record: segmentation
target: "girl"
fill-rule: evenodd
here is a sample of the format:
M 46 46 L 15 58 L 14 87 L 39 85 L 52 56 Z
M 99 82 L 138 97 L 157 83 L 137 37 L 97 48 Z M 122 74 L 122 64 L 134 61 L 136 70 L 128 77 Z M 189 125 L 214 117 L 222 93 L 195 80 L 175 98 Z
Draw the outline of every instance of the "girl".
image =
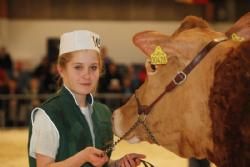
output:
M 126 155 L 121 159 L 114 161 L 109 160 L 110 154 L 106 154 L 102 151 L 111 144 L 113 139 L 111 120 L 111 113 L 107 106 L 101 103 L 95 102 L 91 93 L 96 90 L 102 67 L 102 61 L 100 55 L 100 39 L 98 34 L 85 30 L 80 30 L 62 34 L 60 41 L 60 48 L 58 60 L 58 71 L 62 79 L 63 85 L 61 89 L 52 97 L 47 100 L 39 107 L 33 110 L 31 116 L 31 122 L 29 130 L 29 162 L 31 167 L 81 167 L 79 166 L 88 167 L 137 167 L 140 163 L 140 159 L 146 156 L 134 153 Z

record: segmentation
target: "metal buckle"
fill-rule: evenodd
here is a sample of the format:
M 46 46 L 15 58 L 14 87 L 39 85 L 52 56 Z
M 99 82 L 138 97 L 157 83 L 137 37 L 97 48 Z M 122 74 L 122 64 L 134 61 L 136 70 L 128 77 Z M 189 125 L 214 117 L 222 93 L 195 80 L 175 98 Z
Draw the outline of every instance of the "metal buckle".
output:
M 147 115 L 143 113 L 142 114 L 138 114 L 138 119 L 140 122 L 144 122 L 146 119 Z
M 178 73 L 177 71 L 177 74 L 173 80 L 174 84 L 176 85 L 180 85 L 186 80 L 187 76 L 183 71 L 179 71 Z M 181 80 L 179 81 L 177 81 L 178 76 Z

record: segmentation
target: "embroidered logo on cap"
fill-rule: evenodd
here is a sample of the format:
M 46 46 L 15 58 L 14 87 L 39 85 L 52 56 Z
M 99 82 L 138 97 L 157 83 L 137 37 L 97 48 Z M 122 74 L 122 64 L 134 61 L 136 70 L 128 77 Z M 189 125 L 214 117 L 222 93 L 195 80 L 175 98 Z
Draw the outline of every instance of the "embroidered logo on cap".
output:
M 93 35 L 92 37 L 95 47 L 99 48 L 100 50 L 101 44 L 100 38 L 97 37 Z
M 151 59 L 151 64 L 155 65 L 158 64 L 167 64 L 167 62 L 168 62 L 166 53 L 164 52 L 160 46 L 157 46 L 152 54 L 150 55 Z

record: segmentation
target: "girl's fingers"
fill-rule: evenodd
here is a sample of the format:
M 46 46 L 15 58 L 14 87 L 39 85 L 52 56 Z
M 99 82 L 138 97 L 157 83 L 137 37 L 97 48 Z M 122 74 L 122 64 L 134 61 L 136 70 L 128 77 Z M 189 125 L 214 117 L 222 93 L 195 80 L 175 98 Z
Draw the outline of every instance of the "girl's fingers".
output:
M 132 157 L 138 159 L 142 159 L 146 158 L 146 156 L 142 154 L 133 153 L 129 155 Z
M 141 161 L 140 159 L 136 159 L 135 158 L 136 166 L 140 165 Z
M 132 153 L 130 154 L 128 154 L 123 157 L 119 160 L 119 163 L 118 163 L 120 167 L 135 167 L 139 165 L 140 165 L 141 161 L 140 159 L 146 158 L 146 156 L 142 154 Z
M 135 167 L 136 166 L 135 161 L 135 159 L 133 158 L 134 157 L 129 154 L 125 156 L 126 159 L 130 165 L 130 167 Z

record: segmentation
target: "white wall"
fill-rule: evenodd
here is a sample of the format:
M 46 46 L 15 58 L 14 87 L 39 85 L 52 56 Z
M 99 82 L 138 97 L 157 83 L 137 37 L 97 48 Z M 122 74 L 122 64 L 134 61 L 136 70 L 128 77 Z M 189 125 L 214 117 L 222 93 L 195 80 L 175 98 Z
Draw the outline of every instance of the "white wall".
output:
M 0 19 L 0 46 L 5 45 L 7 43 L 8 37 L 8 20 L 6 19 Z
M 58 37 L 64 32 L 73 30 L 78 29 L 88 29 L 96 32 L 100 34 L 102 38 L 103 44 L 108 47 L 110 56 L 118 63 L 132 63 L 134 62 L 139 63 L 144 61 L 144 57 L 141 51 L 138 50 L 132 43 L 132 38 L 135 33 L 146 30 L 156 30 L 168 34 L 170 34 L 179 26 L 180 22 L 174 22 L 130 21 L 83 21 L 53 20 L 38 20 L 40 21 L 32 20 L 0 20 L 0 44 L 4 44 L 6 45 L 14 60 L 24 60 L 29 66 L 31 68 L 38 64 L 43 56 L 46 54 L 46 42 L 47 38 L 52 37 Z M 228 24 L 219 24 L 214 26 L 215 28 L 218 27 L 218 29 L 223 31 L 228 28 Z

